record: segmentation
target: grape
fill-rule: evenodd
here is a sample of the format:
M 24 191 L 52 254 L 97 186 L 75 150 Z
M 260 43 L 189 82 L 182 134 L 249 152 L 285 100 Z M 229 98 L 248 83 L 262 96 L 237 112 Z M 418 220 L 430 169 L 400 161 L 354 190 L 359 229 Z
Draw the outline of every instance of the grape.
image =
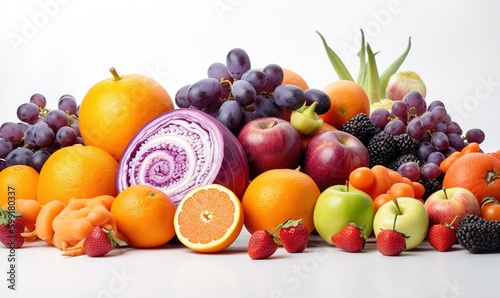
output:
M 407 133 L 412 136 L 417 140 L 421 140 L 425 135 L 426 134 L 426 130 L 424 129 L 420 120 L 420 118 L 413 118 L 407 125 Z
M 5 158 L 14 148 L 12 143 L 6 139 L 2 137 L 0 137 L 0 158 Z
M 242 106 L 246 106 L 250 105 L 254 102 L 256 95 L 256 91 L 252 84 L 250 82 L 243 80 L 238 80 L 233 83 L 231 90 L 233 97 L 236 102 Z
M 53 153 L 60 149 L 61 149 L 61 145 L 59 143 L 55 142 L 53 142 L 50 146 L 46 148 L 47 151 L 52 154 Z
M 453 121 L 452 121 L 448 123 L 446 127 L 446 133 L 458 133 L 456 134 L 462 135 L 463 132 L 460 126 L 457 122 Z
M 243 49 L 239 48 L 234 48 L 227 54 L 226 59 L 226 63 L 227 69 L 231 77 L 235 79 L 240 79 L 244 73 L 250 69 L 251 65 L 249 57 L 247 53 Z
M 415 91 L 410 91 L 403 97 L 402 101 L 406 103 L 408 105 L 409 109 L 408 108 L 408 113 L 413 115 L 418 116 L 422 115 L 427 109 L 426 103 L 422 96 L 419 92 Z
M 420 179 L 425 180 L 430 179 L 434 179 L 438 178 L 441 174 L 441 171 L 440 166 L 434 163 L 426 163 L 420 167 Z
M 198 81 L 193 84 L 188 88 L 187 95 L 188 100 L 191 105 L 200 109 L 209 105 L 219 99 L 221 95 L 222 90 L 219 81 L 213 78 L 206 78 Z
M 210 105 L 203 108 L 200 110 L 207 114 L 213 116 L 215 119 L 217 116 L 217 114 L 223 102 L 221 98 L 218 99 Z
M 78 144 L 85 145 L 83 139 L 81 137 L 77 137 L 77 139 L 75 143 L 76 144 Z
M 418 148 L 418 154 L 421 160 L 427 160 L 428 156 L 433 152 L 436 151 L 430 142 L 421 142 Z
M 445 108 L 445 104 L 442 101 L 438 100 L 434 100 L 430 103 L 429 104 L 427 109 L 429 109 L 427 110 L 433 112 L 436 107 L 440 107 Z
M 442 121 L 446 118 L 447 114 L 447 111 L 445 107 L 441 106 L 438 106 L 433 109 L 432 110 L 431 112 L 436 116 L 437 120 L 441 122 Z
M 441 132 L 434 132 L 431 137 L 431 143 L 436 150 L 442 152 L 447 150 L 449 146 L 449 140 L 446 134 Z
M 485 134 L 482 130 L 477 128 L 472 128 L 474 129 L 469 129 L 466 133 L 465 137 L 466 139 L 469 143 L 474 142 L 481 144 L 485 139 Z
M 441 122 L 445 123 L 443 124 L 447 124 L 451 122 L 452 122 L 451 115 L 449 114 L 447 114 L 443 120 Z
M 18 165 L 25 165 L 29 166 L 30 160 L 33 154 L 33 153 L 30 149 L 22 147 L 18 147 L 11 151 L 5 158 L 5 159 L 7 166 Z
M 33 103 L 23 103 L 18 107 L 17 111 L 17 115 L 18 119 L 29 124 L 31 124 L 35 123 L 39 116 L 39 109 L 37 105 Z
M 240 126 L 242 115 L 242 111 L 241 107 L 237 102 L 232 100 L 228 100 L 223 103 L 220 108 L 217 114 L 217 119 L 230 130 L 233 132 L 236 132 Z
M 434 132 L 439 132 L 437 131 L 441 132 L 446 133 L 447 129 L 446 124 L 441 122 L 437 122 L 439 123 L 437 124 L 435 130 L 434 128 Z
M 176 93 L 174 98 L 176 105 L 180 108 L 187 108 L 191 105 L 189 101 L 188 100 L 187 94 L 188 90 L 191 85 L 188 84 L 180 88 Z
M 34 125 L 30 125 L 24 132 L 24 140 L 25 144 L 32 148 L 37 148 L 38 146 L 36 143 L 33 133 L 33 131 Z
M 434 163 L 438 165 L 440 165 L 443 160 L 445 159 L 445 155 L 441 152 L 437 151 L 434 151 L 428 156 L 427 161 L 429 163 Z
M 241 128 L 249 122 L 253 120 L 258 118 L 257 114 L 253 112 L 244 110 L 246 111 L 243 111 L 241 121 Z
M 44 150 L 41 150 L 34 152 L 32 156 L 31 155 L 30 163 L 29 165 L 37 171 L 40 172 L 42 167 L 51 154 L 48 151 Z
M 242 75 L 241 79 L 247 81 L 252 84 L 257 93 L 258 92 L 261 91 L 265 84 L 267 79 L 266 80 L 266 75 L 262 70 L 256 69 L 250 69 Z
M 0 172 L 4 169 L 8 167 L 6 161 L 4 159 L 0 159 Z
M 61 127 L 69 125 L 69 121 L 68 116 L 64 111 L 60 110 L 52 110 L 47 114 L 46 119 L 46 123 L 52 128 L 54 132 L 57 132 Z
M 23 134 L 22 128 L 17 124 L 13 122 L 4 122 L 0 127 L 0 135 L 4 138 L 12 143 L 16 143 L 22 140 Z
M 266 76 L 266 82 L 261 91 L 268 92 L 274 92 L 275 88 L 282 84 L 284 76 L 284 74 L 283 70 L 279 65 L 275 64 L 270 64 L 266 66 L 265 66 L 263 70 Z
M 76 115 L 77 111 L 78 105 L 75 98 L 72 95 L 66 94 L 62 96 L 61 96 L 58 102 L 58 109 L 70 115 Z
M 24 132 L 29 126 L 29 124 L 28 123 L 20 122 L 16 124 L 21 128 L 21 130 Z
M 406 118 L 408 111 L 408 105 L 404 102 L 399 100 L 394 102 L 393 103 L 391 107 L 391 113 L 399 118 Z
M 420 176 L 420 169 L 419 165 L 415 162 L 409 161 L 411 162 L 406 162 L 400 165 L 397 170 L 403 177 L 406 177 L 412 181 L 417 181 Z
M 230 99 L 231 93 L 231 86 L 225 86 L 221 85 L 221 94 L 219 98 L 222 100 L 222 99 L 226 100 Z
M 68 126 L 64 126 L 59 129 L 56 134 L 56 141 L 62 146 L 60 147 L 65 147 L 74 145 L 76 141 L 77 135 L 75 131 L 72 127 Z
M 453 153 L 458 151 L 458 150 L 450 146 L 448 149 L 449 150 L 444 151 L 443 153 L 445 157 L 447 157 Z
M 33 135 L 35 142 L 39 147 L 44 148 L 49 146 L 53 143 L 54 143 L 55 138 L 55 134 L 54 130 L 46 123 L 44 122 L 40 122 L 35 124 L 34 123 L 33 131 Z
M 461 135 L 454 133 L 447 133 L 447 135 L 449 142 L 449 146 L 459 151 L 463 149 L 465 145 L 465 142 Z
M 71 117 L 69 120 L 69 126 L 72 127 L 75 132 L 78 138 L 79 135 L 80 136 L 79 122 L 78 118 Z
M 266 116 L 275 117 L 279 117 L 281 114 L 279 107 L 275 104 L 273 100 L 265 96 L 261 95 L 257 95 L 254 104 L 255 112 L 258 117 L 268 117 Z
M 376 125 L 381 129 L 383 129 L 387 125 L 390 120 L 391 113 L 386 109 L 384 108 L 377 108 L 371 112 L 369 116 L 372 122 Z
M 423 128 L 427 130 L 432 130 L 436 128 L 438 123 L 438 121 L 436 116 L 434 113 L 427 111 L 423 113 L 420 118 Z
M 36 93 L 32 95 L 30 99 L 30 103 L 33 103 L 38 106 L 36 107 L 42 108 L 42 109 L 46 107 L 46 103 L 47 103 L 45 96 L 39 93 Z
M 42 116 L 38 118 L 36 122 L 37 123 L 42 122 L 46 122 L 46 117 Z
M 395 136 L 403 134 L 405 131 L 405 126 L 404 122 L 399 119 L 395 119 L 388 122 L 386 126 L 385 126 L 383 131 L 388 134 Z
M 304 97 L 306 105 L 309 106 L 314 102 L 318 103 L 315 109 L 316 114 L 321 115 L 325 113 L 330 109 L 331 105 L 331 101 L 328 95 L 323 91 L 318 89 L 311 88 L 304 90 Z
M 296 110 L 303 106 L 305 102 L 304 91 L 300 88 L 294 85 L 288 84 L 278 86 L 275 90 L 273 97 L 276 104 L 280 107 L 292 110 Z
M 231 82 L 233 81 L 233 79 L 229 73 L 227 66 L 224 64 L 219 62 L 215 62 L 208 67 L 207 74 L 208 78 L 213 78 L 218 80 L 219 81 L 223 80 L 227 80 Z

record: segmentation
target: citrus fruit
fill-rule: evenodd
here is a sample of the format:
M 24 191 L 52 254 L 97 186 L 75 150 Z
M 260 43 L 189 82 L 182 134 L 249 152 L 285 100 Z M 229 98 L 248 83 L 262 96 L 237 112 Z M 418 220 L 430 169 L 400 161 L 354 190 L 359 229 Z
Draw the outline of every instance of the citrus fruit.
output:
M 284 75 L 282 84 L 291 84 L 296 86 L 300 88 L 304 91 L 308 89 L 309 89 L 309 87 L 305 80 L 298 74 L 295 72 L 285 68 L 282 68 L 283 72 Z
M 58 200 L 66 204 L 70 198 L 90 198 L 102 195 L 116 196 L 117 192 L 116 187 L 116 174 L 118 163 L 111 155 L 102 149 L 94 146 L 85 146 L 77 144 L 73 146 L 63 148 L 56 151 L 49 157 L 40 171 L 37 190 L 37 199 L 43 205 L 52 200 Z
M 112 67 L 111 71 L 114 77 L 103 80 L 91 87 L 82 100 L 79 111 L 79 117 L 80 133 L 85 144 L 100 147 L 112 155 L 118 161 L 129 142 L 142 126 L 157 116 L 174 108 L 173 103 L 168 93 L 158 82 L 144 75 L 134 74 L 119 76 Z
M 276 227 L 288 219 L 296 220 L 301 218 L 310 233 L 314 228 L 313 218 L 314 208 L 317 200 L 320 194 L 319 188 L 310 176 L 298 170 L 288 169 L 272 169 L 261 174 L 251 181 L 244 194 L 242 200 L 246 229 L 251 233 L 257 230 L 266 230 L 270 232 L 274 231 Z
M 128 240 L 128 244 L 133 247 L 142 248 L 151 248 L 163 245 L 172 239 L 175 235 L 173 220 L 176 208 L 174 204 L 166 194 L 150 185 L 136 184 L 125 189 L 117 195 L 111 206 L 111 212 L 116 220 L 118 229 Z
M 187 247 L 195 251 L 205 253 L 212 253 L 222 251 L 231 245 L 239 235 L 243 227 L 243 212 L 240 200 L 231 190 L 224 186 L 217 184 L 208 184 L 195 187 L 184 196 L 177 207 L 174 220 L 175 229 L 178 239 Z
M 449 188 L 459 186 L 467 189 L 475 195 L 480 205 L 484 197 L 492 197 L 500 200 L 500 159 L 488 154 L 472 152 L 464 155 L 455 160 L 449 167 L 446 172 L 443 179 L 442 186 L 444 188 Z
M 0 206 L 4 206 L 10 202 L 8 201 L 14 201 L 18 199 L 26 199 L 37 200 L 37 186 L 39 178 L 39 173 L 34 169 L 25 165 L 14 165 L 3 169 L 0 173 Z
M 327 123 L 339 129 L 343 126 L 342 125 L 359 113 L 364 113 L 369 115 L 370 111 L 370 104 L 369 99 L 364 89 L 358 84 L 352 81 L 346 80 L 338 80 L 329 84 L 323 88 L 323 91 L 330 97 L 331 105 L 330 109 L 325 113 L 319 116 Z

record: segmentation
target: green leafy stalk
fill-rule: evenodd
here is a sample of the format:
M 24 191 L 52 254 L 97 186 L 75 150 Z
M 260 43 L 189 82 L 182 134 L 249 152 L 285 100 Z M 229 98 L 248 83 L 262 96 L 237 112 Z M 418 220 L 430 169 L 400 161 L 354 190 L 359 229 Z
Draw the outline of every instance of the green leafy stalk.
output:
M 380 76 L 380 98 L 384 98 L 385 96 L 385 92 L 390 78 L 399 68 L 402 64 L 406 58 L 410 50 L 411 46 L 411 36 L 408 41 L 408 43 L 407 47 L 400 57 L 398 57 Z
M 367 70 L 366 58 L 366 54 L 365 39 L 363 30 L 361 28 L 361 47 L 359 53 L 358 51 L 358 56 L 360 60 L 360 63 L 358 75 L 356 82 L 360 85 L 363 86 L 365 82 Z
M 367 52 L 368 64 L 367 75 L 368 73 L 367 82 L 367 86 L 365 89 L 371 104 L 375 103 L 380 101 L 380 89 L 381 89 L 377 66 L 374 53 L 373 53 L 371 48 L 368 42 L 366 48 Z
M 320 37 L 321 38 L 329 59 L 333 67 L 340 79 L 351 80 L 349 81 L 354 81 L 351 75 L 345 65 L 335 52 L 329 47 L 326 41 L 322 35 L 317 31 L 316 32 Z

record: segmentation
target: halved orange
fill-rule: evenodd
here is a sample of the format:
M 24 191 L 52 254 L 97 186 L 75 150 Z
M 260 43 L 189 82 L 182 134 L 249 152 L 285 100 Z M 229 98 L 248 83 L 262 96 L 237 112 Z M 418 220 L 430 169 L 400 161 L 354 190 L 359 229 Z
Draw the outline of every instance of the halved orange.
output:
M 240 200 L 231 190 L 224 186 L 217 184 L 209 184 L 196 187 L 187 193 L 179 203 L 174 218 L 174 227 L 179 241 L 192 250 L 203 253 L 212 253 L 222 251 L 231 245 L 239 235 L 242 229 L 244 220 L 242 206 Z

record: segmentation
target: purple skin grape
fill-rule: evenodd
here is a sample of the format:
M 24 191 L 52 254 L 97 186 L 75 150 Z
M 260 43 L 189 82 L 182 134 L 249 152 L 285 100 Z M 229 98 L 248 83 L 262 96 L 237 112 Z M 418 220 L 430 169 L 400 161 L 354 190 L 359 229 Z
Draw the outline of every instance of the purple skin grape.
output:
M 206 78 L 198 81 L 194 83 L 188 88 L 187 95 L 188 100 L 191 105 L 199 109 L 208 106 L 214 102 L 218 99 L 220 99 L 222 88 L 218 80 L 211 78 Z
M 43 122 L 39 122 L 34 125 L 33 130 L 33 136 L 36 143 L 38 147 L 45 148 L 50 146 L 54 143 L 56 135 L 54 131 L 47 123 Z
M 30 160 L 33 154 L 33 153 L 30 149 L 22 147 L 18 147 L 11 151 L 5 158 L 5 159 L 7 166 L 18 165 L 25 165 L 29 166 L 30 164 Z
M 4 169 L 8 167 L 6 161 L 4 159 L 0 159 L 0 172 Z
M 390 120 L 391 113 L 386 109 L 384 108 L 378 108 L 371 112 L 369 116 L 372 122 L 382 130 L 383 130 Z
M 426 163 L 420 167 L 420 179 L 425 180 L 430 179 L 434 179 L 438 178 L 441 174 L 442 173 L 440 167 L 434 163 Z
M 175 104 L 176 102 L 177 107 L 182 108 L 189 108 L 190 104 L 191 105 L 188 99 L 187 94 L 188 90 L 191 85 L 188 84 L 180 88 L 176 93 L 174 98 Z
M 256 69 L 250 69 L 242 75 L 241 80 L 244 80 L 249 82 L 253 86 L 256 91 L 256 92 L 260 92 L 266 83 L 266 75 L 262 70 Z
M 454 121 L 452 121 L 448 123 L 446 127 L 446 133 L 456 133 L 460 135 L 462 135 L 463 131 L 459 124 L 456 122 Z
M 395 136 L 403 134 L 405 131 L 406 126 L 405 126 L 404 122 L 398 119 L 394 119 L 394 120 L 389 121 L 385 127 L 384 128 L 384 133 L 391 134 L 389 135 Z
M 247 53 L 243 49 L 239 48 L 234 48 L 227 54 L 226 59 L 226 66 L 229 73 L 232 78 L 237 79 L 241 79 L 242 75 L 247 71 L 251 69 L 251 64 L 250 59 Z
M 76 115 L 78 107 L 77 101 L 76 100 L 72 95 L 66 94 L 62 96 L 61 96 L 58 102 L 58 109 L 70 115 Z
M 257 95 L 254 103 L 255 113 L 258 117 L 268 117 L 266 116 L 275 117 L 280 117 L 281 114 L 279 106 L 276 105 L 273 100 L 262 95 Z
M 233 79 L 229 73 L 228 69 L 225 64 L 219 62 L 215 62 L 210 65 L 207 71 L 207 74 L 208 78 L 213 78 L 218 80 L 219 81 L 223 80 L 227 80 L 231 82 L 233 81 Z
M 263 92 L 274 92 L 274 91 L 278 86 L 282 84 L 284 78 L 284 74 L 283 70 L 279 65 L 275 64 L 270 64 L 266 66 L 265 66 L 263 70 L 266 76 L 266 82 L 262 89 Z
M 442 106 L 438 106 L 431 110 L 431 111 L 436 117 L 436 118 L 439 122 L 443 121 L 446 117 L 448 113 L 447 112 L 446 108 Z
M 34 103 L 36 105 L 40 108 L 42 108 L 42 109 L 46 107 L 46 103 L 47 103 L 45 96 L 39 93 L 36 93 L 32 95 L 30 99 L 30 103 Z
M 427 106 L 425 101 L 420 93 L 416 91 L 410 91 L 403 97 L 402 101 L 406 103 L 409 107 L 408 112 L 410 114 L 418 116 L 422 115 L 426 110 L 427 112 Z
M 410 121 L 407 125 L 407 133 L 412 136 L 417 140 L 419 141 L 425 136 L 426 132 L 421 123 L 420 118 L 415 118 L 411 120 Z
M 470 143 L 475 142 L 479 144 L 483 143 L 483 142 L 485 139 L 485 134 L 483 130 L 476 128 L 472 128 L 474 129 L 469 129 L 466 133 L 465 137 L 468 143 L 469 142 Z
M 242 116 L 242 111 L 241 107 L 237 102 L 232 100 L 228 100 L 223 103 L 220 108 L 217 114 L 217 119 L 225 126 L 234 133 L 237 133 L 239 128 L 240 128 L 240 124 Z
M 232 85 L 232 89 L 231 87 L 233 97 L 236 102 L 240 105 L 243 106 L 247 106 L 253 104 L 254 101 L 257 94 L 255 89 L 252 84 L 244 80 L 236 80 Z
M 78 144 L 85 145 L 85 144 L 82 138 L 81 137 L 77 137 L 77 139 L 75 143 L 76 144 Z
M 428 130 L 432 130 L 436 128 L 439 121 L 438 122 L 437 118 L 434 113 L 427 111 L 423 113 L 420 118 L 421 119 L 421 123 L 424 129 Z
M 439 165 L 440 165 L 443 160 L 445 159 L 445 155 L 441 152 L 437 151 L 433 151 L 435 152 L 430 153 L 427 159 L 428 164 L 429 163 L 433 163 Z
M 412 181 L 416 181 L 419 179 L 420 175 L 420 169 L 419 165 L 415 162 L 408 162 L 401 164 L 397 170 L 403 177 L 406 177 Z
M 433 152 L 436 151 L 430 142 L 422 142 L 418 148 L 418 154 L 420 159 L 423 160 L 427 160 L 429 155 Z
M 79 121 L 77 118 L 71 117 L 69 120 L 69 125 L 75 132 L 78 138 L 79 135 L 80 136 Z
M 38 148 L 38 146 L 36 143 L 33 133 L 34 125 L 30 125 L 24 132 L 24 141 L 27 146 L 33 149 Z
M 448 123 L 452 122 L 451 115 L 449 114 L 447 114 L 443 120 L 441 122 L 447 125 Z
M 431 143 L 436 150 L 439 151 L 443 152 L 446 151 L 449 147 L 449 140 L 446 134 L 441 132 L 434 132 L 431 137 Z
M 434 130 L 434 132 L 441 132 L 446 133 L 447 130 L 446 125 L 445 123 L 439 122 Z
M 449 142 L 449 147 L 451 147 L 457 150 L 458 151 L 462 150 L 465 146 L 465 142 L 461 135 L 454 133 L 447 133 L 447 135 Z
M 19 120 L 26 123 L 31 124 L 35 123 L 39 116 L 39 109 L 37 105 L 33 103 L 23 103 L 18 107 L 17 112 L 17 116 Z
M 40 151 L 36 151 L 31 157 L 30 162 L 30 166 L 33 168 L 38 172 L 40 172 L 42 168 L 42 167 L 46 161 L 50 156 L 51 155 L 48 151 L 44 150 L 38 150 Z
M 427 109 L 432 112 L 436 107 L 440 107 L 445 108 L 445 104 L 442 101 L 438 100 L 432 100 L 434 101 L 430 102 Z
M 0 158 L 4 158 L 14 149 L 13 144 L 9 141 L 2 137 L 0 137 Z
M 249 111 L 243 111 L 241 121 L 241 128 L 249 122 L 253 120 L 258 118 L 258 115 L 257 117 L 256 113 Z
M 331 101 L 328 95 L 323 91 L 318 89 L 311 88 L 304 90 L 304 97 L 306 105 L 309 106 L 313 103 L 316 102 L 317 104 L 315 110 L 316 114 L 321 115 L 327 113 L 331 106 Z
M 23 135 L 23 131 L 21 127 L 16 123 L 12 122 L 4 122 L 0 127 L 0 135 L 7 140 L 14 144 L 22 140 Z
M 68 126 L 69 124 L 69 120 L 68 116 L 64 111 L 60 110 L 52 110 L 47 114 L 46 119 L 46 123 L 52 128 L 54 132 L 57 132 L 61 127 Z
M 278 86 L 275 90 L 273 97 L 276 104 L 280 107 L 285 108 L 291 110 L 296 110 L 303 106 L 305 102 L 304 91 L 300 88 L 294 85 L 288 84 Z
M 400 101 L 396 101 L 392 104 L 391 109 L 391 113 L 399 118 L 406 118 L 407 116 L 408 110 L 409 108 L 406 102 Z
M 61 146 L 61 148 L 70 146 L 74 145 L 76 141 L 77 135 L 75 131 L 72 127 L 68 126 L 64 126 L 59 129 L 56 134 L 56 140 Z

